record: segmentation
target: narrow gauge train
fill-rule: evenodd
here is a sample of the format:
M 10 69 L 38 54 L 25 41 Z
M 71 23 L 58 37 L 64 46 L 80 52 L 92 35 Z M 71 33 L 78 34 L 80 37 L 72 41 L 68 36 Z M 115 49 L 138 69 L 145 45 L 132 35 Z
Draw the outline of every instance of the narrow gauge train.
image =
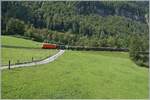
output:
M 124 52 L 130 51 L 126 48 L 120 48 L 106 47 L 94 47 L 80 46 L 74 46 L 62 45 L 58 44 L 60 45 L 56 44 L 43 43 L 42 48 L 45 49 L 62 49 L 75 50 L 84 50 L 89 51 L 87 50 L 100 51 L 126 51 Z
M 47 43 L 43 43 L 42 46 L 43 49 L 65 49 L 65 45 L 60 45 Z
M 57 47 L 57 45 L 55 44 L 43 43 L 42 46 L 43 49 L 56 49 Z

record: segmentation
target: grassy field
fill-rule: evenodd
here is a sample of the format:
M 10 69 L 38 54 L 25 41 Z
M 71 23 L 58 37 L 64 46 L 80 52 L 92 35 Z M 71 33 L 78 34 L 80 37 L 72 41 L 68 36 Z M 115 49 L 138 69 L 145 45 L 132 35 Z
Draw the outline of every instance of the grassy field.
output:
M 119 52 L 121 53 L 115 52 L 98 52 L 87 51 L 89 52 L 83 51 L 66 51 L 60 58 L 53 62 L 49 64 L 36 66 L 36 67 L 21 68 L 17 68 L 12 70 L 2 70 L 2 90 L 1 92 L 2 98 L 14 98 L 18 99 L 29 98 L 29 99 L 34 98 L 34 99 L 38 98 L 42 99 L 47 98 L 64 98 L 62 99 L 71 98 L 83 98 L 87 99 L 94 98 L 106 98 L 104 99 L 113 98 L 130 98 L 130 99 L 134 98 L 139 99 L 148 98 L 148 69 L 146 68 L 140 67 L 134 64 L 129 58 L 127 53 Z
M 32 60 L 32 56 L 33 58 L 33 60 L 39 60 L 45 58 L 54 54 L 58 52 L 58 50 L 54 50 L 38 49 L 32 49 L 16 48 L 7 48 L 3 47 L 1 48 L 2 58 L 2 65 L 8 65 L 8 61 L 10 60 L 12 65 L 13 64 L 14 64 L 18 62 L 19 59 L 19 63 L 26 62 L 31 62 Z M 41 48 L 41 43 L 40 43 L 33 41 L 20 38 L 18 38 L 10 36 L 1 36 L 2 41 L 2 45 L 16 46 L 31 47 Z
M 1 36 L 1 39 L 2 45 L 17 46 L 28 47 L 33 47 L 40 48 L 41 47 L 41 43 L 33 41 L 20 38 L 18 38 L 10 36 Z
M 37 49 L 21 49 L 17 48 L 19 49 L 15 48 L 3 48 L 1 49 L 2 55 L 2 65 L 8 65 L 9 59 L 11 62 L 11 64 L 13 64 L 17 63 L 18 59 L 20 63 L 23 62 L 31 62 L 32 60 L 32 56 L 33 58 L 33 60 L 38 60 L 43 59 L 52 55 L 56 54 L 58 51 L 59 50 L 53 50 Z

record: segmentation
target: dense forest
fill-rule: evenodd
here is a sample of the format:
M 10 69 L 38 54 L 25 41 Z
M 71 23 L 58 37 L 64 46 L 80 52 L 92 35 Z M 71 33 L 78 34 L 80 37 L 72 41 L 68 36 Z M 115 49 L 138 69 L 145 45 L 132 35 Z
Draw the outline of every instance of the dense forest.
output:
M 149 40 L 148 36 L 149 30 L 148 31 L 149 15 L 149 1 L 52 1 L 44 1 L 28 2 L 24 1 L 20 2 L 12 1 L 2 1 L 2 34 L 7 35 L 21 35 L 27 37 L 36 41 L 54 43 L 59 44 L 79 46 L 100 47 L 130 48 L 130 52 L 131 58 L 141 64 L 148 65 L 148 56 L 139 55 L 139 52 L 148 52 L 149 44 L 148 45 Z

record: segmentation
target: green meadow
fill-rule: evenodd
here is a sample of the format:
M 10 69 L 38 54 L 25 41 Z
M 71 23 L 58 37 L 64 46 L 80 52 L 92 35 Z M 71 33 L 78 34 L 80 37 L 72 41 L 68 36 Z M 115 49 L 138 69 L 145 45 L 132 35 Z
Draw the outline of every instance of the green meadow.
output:
M 132 1 L 124 0 L 106 0 L 88 1 L 70 0 L 56 2 L 55 0 L 44 0 L 38 1 L 28 0 L 21 2 L 8 0 L 2 0 L 1 4 L 2 8 L 1 23 L 1 65 L 1 99 L 114 99 L 112 100 L 121 99 L 138 99 L 142 100 L 144 99 L 148 100 L 150 95 L 149 88 L 149 21 L 149 0 L 136 0 Z M 53 59 L 45 59 L 52 56 Z M 47 45 L 42 45 L 46 43 L 50 43 Z M 55 46 L 49 44 L 56 44 Z M 64 51 L 59 49 L 64 49 Z M 10 60 L 11 66 L 9 63 Z
M 34 62 L 36 60 L 40 60 L 53 55 L 57 53 L 59 51 L 57 50 L 52 50 L 44 49 L 40 49 L 41 48 L 42 44 L 34 41 L 33 41 L 20 38 L 18 38 L 10 36 L 1 36 L 2 44 L 3 45 L 13 46 L 24 47 L 28 47 L 35 48 L 33 47 L 40 48 L 38 49 L 33 49 L 17 48 L 10 48 L 2 47 L 1 50 L 2 58 L 1 62 L 2 60 L 2 65 L 8 65 L 10 59 L 11 63 L 12 64 L 27 62 L 31 62 L 33 57 Z
M 15 64 L 18 63 L 19 60 L 19 63 L 28 62 L 32 62 L 32 57 L 34 61 L 43 59 L 53 55 L 57 53 L 59 51 L 57 50 L 51 50 L 35 49 L 27 49 L 11 48 L 3 48 L 1 49 L 2 55 L 2 65 L 8 65 L 9 59 L 11 62 L 11 64 Z
M 148 99 L 148 69 L 143 67 L 139 67 L 130 60 L 128 53 L 122 52 L 113 52 L 91 51 L 66 51 L 62 56 L 53 62 L 48 64 L 42 65 L 38 65 L 25 68 L 17 68 L 9 70 L 8 69 L 2 70 L 2 89 L 1 93 L 3 99 L 47 99 L 70 99 L 74 98 L 83 99 L 94 99 L 98 98 L 107 99 L 111 98 L 116 99 Z
M 40 48 L 41 47 L 41 43 L 29 40 L 15 37 L 11 36 L 1 36 L 1 41 L 2 45 L 12 46 L 16 46 L 27 47 Z

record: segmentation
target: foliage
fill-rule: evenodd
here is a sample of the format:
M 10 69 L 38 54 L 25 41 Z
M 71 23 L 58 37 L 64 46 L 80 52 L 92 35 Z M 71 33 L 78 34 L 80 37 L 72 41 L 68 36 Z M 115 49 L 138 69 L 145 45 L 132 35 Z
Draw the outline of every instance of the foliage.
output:
M 130 45 L 125 41 L 129 39 L 130 35 L 134 33 L 148 33 L 148 28 L 145 21 L 145 14 L 147 14 L 148 4 L 146 1 L 142 2 L 133 2 L 101 1 L 73 1 L 71 2 L 67 1 L 57 2 L 45 1 L 29 2 L 25 2 L 4 1 L 2 4 L 2 34 L 8 33 L 6 28 L 7 24 L 11 17 L 24 21 L 26 25 L 25 34 L 23 35 L 33 38 L 38 41 L 47 41 L 51 42 L 58 43 L 73 45 L 78 45 L 78 44 L 90 46 L 100 46 L 123 47 L 127 47 Z M 87 38 L 84 40 L 80 39 L 80 44 L 78 40 L 79 38 Z M 52 34 L 47 31 L 51 31 L 55 34 Z
M 23 35 L 25 31 L 25 26 L 23 22 L 17 19 L 11 18 L 10 18 L 7 23 L 6 26 L 6 33 L 11 35 L 18 34 Z
M 132 36 L 131 40 L 130 49 L 130 55 L 131 57 L 137 64 L 149 67 L 149 52 L 148 54 L 149 50 L 149 40 L 148 42 L 149 38 L 148 40 L 148 34 L 146 35 L 141 35 L 143 36 L 137 35 Z
M 145 34 L 149 33 L 147 22 L 148 22 L 149 5 L 149 1 L 58 1 L 60 2 L 54 1 L 44 1 L 30 2 L 2 1 L 2 34 L 18 34 L 23 35 L 37 41 L 42 42 L 44 41 L 52 43 L 70 45 L 80 46 L 99 47 L 107 47 L 126 48 L 130 48 L 130 56 L 137 60 L 138 53 L 135 53 L 142 48 L 147 48 L 149 38 L 145 38 Z M 131 37 L 134 37 L 135 40 L 140 40 L 134 35 L 140 35 L 140 39 L 142 40 L 135 43 L 130 43 Z M 142 45 L 138 47 L 138 42 Z M 136 46 L 140 49 L 135 50 Z M 145 49 L 141 49 L 145 51 Z

